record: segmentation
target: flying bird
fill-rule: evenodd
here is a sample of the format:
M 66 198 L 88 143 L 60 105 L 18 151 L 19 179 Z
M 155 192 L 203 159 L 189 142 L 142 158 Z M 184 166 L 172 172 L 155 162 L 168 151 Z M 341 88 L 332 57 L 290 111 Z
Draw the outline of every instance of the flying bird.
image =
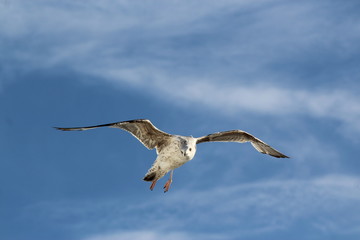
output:
M 246 132 L 241 130 L 233 130 L 213 133 L 208 135 L 196 138 L 188 136 L 173 135 L 162 131 L 157 128 L 148 119 L 138 119 L 136 120 L 125 121 L 92 126 L 67 128 L 55 127 L 56 129 L 64 131 L 80 131 L 103 127 L 118 128 L 129 132 L 143 144 L 147 149 L 156 149 L 157 157 L 143 179 L 145 181 L 152 182 L 150 186 L 150 190 L 153 190 L 158 180 L 170 172 L 170 176 L 164 187 L 164 192 L 168 191 L 172 182 L 173 172 L 176 169 L 194 158 L 196 151 L 197 144 L 207 142 L 240 142 L 238 143 L 250 142 L 255 149 L 261 153 L 270 155 L 277 158 L 290 158 L 276 150 L 261 140 Z

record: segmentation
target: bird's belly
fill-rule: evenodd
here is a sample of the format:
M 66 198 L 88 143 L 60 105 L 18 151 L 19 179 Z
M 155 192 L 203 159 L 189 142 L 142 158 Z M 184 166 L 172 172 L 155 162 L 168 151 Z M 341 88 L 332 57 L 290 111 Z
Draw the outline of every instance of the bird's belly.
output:
M 174 158 L 171 160 L 173 164 L 172 165 L 173 168 L 177 168 L 181 166 L 187 162 L 189 161 L 189 159 L 183 156 L 176 158 Z
M 172 170 L 181 166 L 190 160 L 191 159 L 187 156 L 182 154 L 180 150 L 176 150 L 178 151 L 171 151 L 161 154 L 159 161 L 159 165 L 162 169 L 166 169 L 168 171 Z
M 186 149 L 182 143 L 181 138 L 179 141 L 179 137 L 174 137 L 171 142 L 170 144 L 169 144 L 158 153 L 158 157 L 156 161 L 159 167 L 164 170 L 168 171 L 172 170 L 181 166 L 187 162 L 192 159 L 193 156 L 189 156 L 185 153 Z

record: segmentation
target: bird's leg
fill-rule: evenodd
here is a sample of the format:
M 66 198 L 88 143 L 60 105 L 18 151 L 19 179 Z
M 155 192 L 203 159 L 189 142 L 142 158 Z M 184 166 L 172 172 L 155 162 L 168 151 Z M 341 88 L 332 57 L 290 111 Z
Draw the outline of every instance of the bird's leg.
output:
M 157 182 L 157 180 L 154 180 L 151 185 L 150 188 L 151 192 L 153 190 Z
M 164 189 L 164 193 L 168 191 L 172 182 L 173 170 L 171 170 L 170 176 L 168 180 L 165 184 Z

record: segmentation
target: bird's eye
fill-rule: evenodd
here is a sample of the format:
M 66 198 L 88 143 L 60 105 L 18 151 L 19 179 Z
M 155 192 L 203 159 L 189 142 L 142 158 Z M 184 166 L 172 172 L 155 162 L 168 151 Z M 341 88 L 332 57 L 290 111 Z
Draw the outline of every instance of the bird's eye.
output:
M 189 148 L 189 151 L 192 151 L 192 148 Z

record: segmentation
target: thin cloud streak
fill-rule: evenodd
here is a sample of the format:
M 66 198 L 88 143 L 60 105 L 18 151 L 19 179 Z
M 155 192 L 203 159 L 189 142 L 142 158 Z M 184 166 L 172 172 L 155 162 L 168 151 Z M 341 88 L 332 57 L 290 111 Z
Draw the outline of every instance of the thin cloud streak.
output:
M 157 236 L 157 233 L 165 232 L 186 237 L 198 233 L 203 233 L 196 226 L 212 229 L 226 239 L 227 232 L 240 236 L 245 235 L 249 237 L 266 232 L 270 234 L 276 231 L 287 231 L 294 226 L 314 229 L 315 232 L 321 232 L 325 234 L 348 235 L 360 233 L 360 208 L 358 204 L 360 197 L 360 178 L 341 175 L 329 175 L 311 179 L 293 179 L 273 180 L 219 187 L 213 189 L 192 191 L 178 189 L 165 197 L 162 195 L 154 199 L 135 203 L 125 207 L 115 199 L 101 200 L 91 203 L 77 202 L 39 204 L 28 209 L 29 215 L 33 212 L 40 212 L 47 217 L 47 221 L 55 219 L 64 224 L 64 220 L 76 214 L 78 227 L 69 222 L 69 227 L 87 232 L 91 229 L 98 229 L 94 234 L 96 239 L 103 235 L 113 239 L 112 237 L 122 236 L 141 236 L 149 230 L 153 231 L 148 237 Z M 142 213 L 142 219 L 138 218 L 138 213 Z M 221 219 L 221 223 L 212 219 L 214 219 Z M 126 233 L 116 235 L 122 231 Z M 122 229 L 117 228 L 122 225 Z
M 227 239 L 223 236 L 218 236 L 215 234 L 197 234 L 184 232 L 174 231 L 173 232 L 169 231 L 164 232 L 160 231 L 150 230 L 139 230 L 137 231 L 123 231 L 108 233 L 101 234 L 84 238 L 83 240 L 135 240 L 133 239 L 142 240 L 180 240 L 211 239 Z
M 237 84 L 230 86 L 222 84 L 220 79 L 212 79 L 202 80 L 183 77 L 173 77 L 171 82 L 166 79 L 171 79 L 164 74 L 160 74 L 161 70 L 156 71 L 152 70 L 144 70 L 140 68 L 136 70 L 128 70 L 123 73 L 121 70 L 106 71 L 99 75 L 109 79 L 116 85 L 120 86 L 127 80 L 139 88 L 150 89 L 158 95 L 172 100 L 174 104 L 178 103 L 195 106 L 211 108 L 224 113 L 237 113 L 246 111 L 270 115 L 287 115 L 308 116 L 333 119 L 342 122 L 344 128 L 356 131 L 360 131 L 360 99 L 357 95 L 350 91 L 345 89 L 332 89 L 318 90 L 294 89 L 274 86 L 265 82 L 254 85 L 248 84 L 247 85 Z M 153 80 L 147 78 L 145 75 L 151 76 Z

